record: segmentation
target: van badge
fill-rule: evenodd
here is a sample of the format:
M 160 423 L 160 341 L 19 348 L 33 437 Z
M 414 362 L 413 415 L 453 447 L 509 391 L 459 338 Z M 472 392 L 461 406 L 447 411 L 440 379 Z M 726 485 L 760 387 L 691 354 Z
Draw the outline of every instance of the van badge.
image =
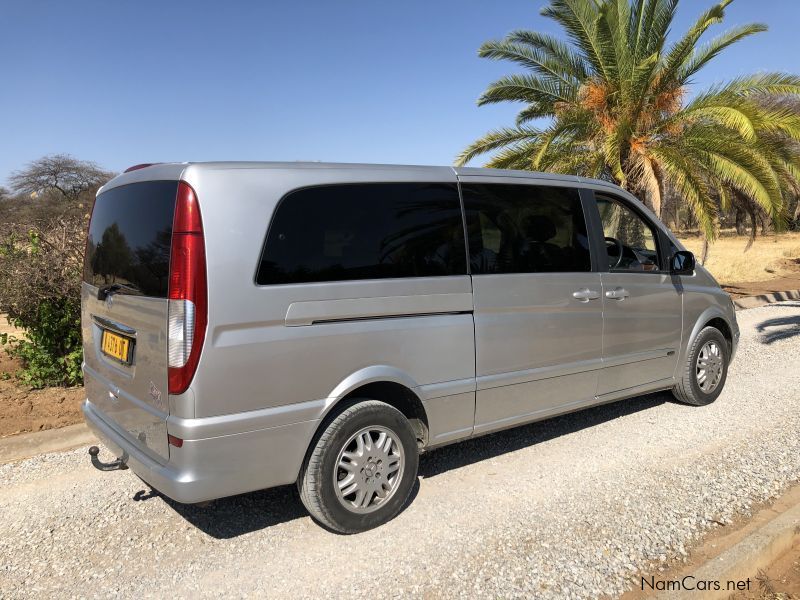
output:
M 160 408 L 162 405 L 162 393 L 152 381 L 150 383 L 149 390 L 150 396 L 154 399 Z

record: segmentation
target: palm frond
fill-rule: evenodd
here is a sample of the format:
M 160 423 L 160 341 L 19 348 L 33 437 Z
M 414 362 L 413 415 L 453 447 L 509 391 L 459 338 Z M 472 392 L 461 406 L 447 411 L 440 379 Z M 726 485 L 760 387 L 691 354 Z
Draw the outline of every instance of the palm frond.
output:
M 677 71 L 691 56 L 699 40 L 709 27 L 713 25 L 721 22 L 724 16 L 724 8 L 733 0 L 723 0 L 703 13 L 685 35 L 673 44 L 665 57 L 665 71 L 671 75 Z
M 523 127 L 515 129 L 505 128 L 491 131 L 471 144 L 456 157 L 456 166 L 462 166 L 477 156 L 505 147 L 523 143 L 535 142 L 542 133 L 538 130 Z
M 507 42 L 527 45 L 544 53 L 555 63 L 559 64 L 564 75 L 580 81 L 588 77 L 591 71 L 583 56 L 553 36 L 543 33 L 524 30 L 517 30 L 511 32 L 506 38 Z
M 506 40 L 485 42 L 479 49 L 479 57 L 497 60 L 507 60 L 513 62 L 529 69 L 548 79 L 561 82 L 566 85 L 576 87 L 579 83 L 577 79 L 570 71 L 570 65 L 565 65 L 549 56 L 542 50 L 527 45 Z
M 659 147 L 650 151 L 662 167 L 670 184 L 688 203 L 700 228 L 704 233 L 707 239 L 711 240 L 716 237 L 716 227 L 717 209 L 703 175 L 699 170 L 698 166 L 678 151 L 664 147 Z
M 598 9 L 596 3 L 579 0 L 551 0 L 551 4 L 541 10 L 541 14 L 556 21 L 565 29 L 568 36 L 582 52 L 585 59 L 596 73 L 604 78 L 608 78 L 607 68 L 603 60 L 603 52 L 597 39 L 597 30 L 596 23 L 598 16 Z
M 634 57 L 637 62 L 644 56 L 648 56 L 662 49 L 665 43 L 667 34 L 678 4 L 678 0 L 640 0 L 636 9 L 632 12 L 631 41 Z
M 540 105 L 541 104 L 530 104 L 518 113 L 516 119 L 516 127 L 522 126 L 531 121 L 538 119 L 550 117 L 554 117 L 555 115 L 552 108 Z
M 577 91 L 574 87 L 544 79 L 536 75 L 522 74 L 515 74 L 503 77 L 492 83 L 478 100 L 479 105 L 508 101 L 513 101 L 529 103 L 538 103 L 552 106 L 555 102 L 573 103 L 577 96 Z
M 706 94 L 717 94 L 721 95 L 728 94 L 745 96 L 758 94 L 769 95 L 800 95 L 800 76 L 786 73 L 762 73 L 737 77 L 727 83 L 711 87 Z
M 758 33 L 767 31 L 768 27 L 763 24 L 750 24 L 735 28 L 721 35 L 695 50 L 679 69 L 678 80 L 682 82 L 686 81 L 698 72 L 725 49 L 747 37 Z

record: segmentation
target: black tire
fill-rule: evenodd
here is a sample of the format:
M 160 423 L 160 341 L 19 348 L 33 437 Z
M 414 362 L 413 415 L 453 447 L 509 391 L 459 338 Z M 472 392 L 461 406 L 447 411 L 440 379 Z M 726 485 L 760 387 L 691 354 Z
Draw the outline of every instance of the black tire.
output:
M 298 489 L 303 503 L 313 518 L 328 529 L 345 534 L 362 532 L 386 523 L 397 515 L 405 505 L 416 481 L 419 457 L 416 437 L 411 425 L 404 415 L 393 407 L 377 400 L 357 400 L 330 421 L 309 451 L 298 480 Z M 337 465 L 339 453 L 350 438 L 365 428 L 374 426 L 382 427 L 393 433 L 401 446 L 404 459 L 402 472 L 394 486 L 392 494 L 372 512 L 360 513 L 347 508 L 337 495 L 334 479 L 338 470 Z
M 701 330 L 695 339 L 687 354 L 686 360 L 679 375 L 678 383 L 673 389 L 673 395 L 680 401 L 689 405 L 700 406 L 707 405 L 715 401 L 722 391 L 726 382 L 728 366 L 730 355 L 730 349 L 727 341 L 723 335 L 718 329 L 709 326 Z M 718 383 L 714 389 L 707 392 L 701 388 L 696 375 L 697 363 L 702 348 L 710 341 L 716 342 L 722 353 L 722 367 L 721 376 Z

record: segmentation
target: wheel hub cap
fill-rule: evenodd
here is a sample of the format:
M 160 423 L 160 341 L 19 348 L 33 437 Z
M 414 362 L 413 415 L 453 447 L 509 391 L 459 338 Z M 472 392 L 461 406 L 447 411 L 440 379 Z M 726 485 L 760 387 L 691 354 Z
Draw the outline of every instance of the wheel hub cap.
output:
M 353 512 L 366 513 L 376 510 L 393 496 L 402 477 L 404 465 L 404 456 L 402 447 L 396 434 L 387 428 L 380 426 L 372 426 L 363 429 L 352 436 L 344 445 L 339 453 L 334 474 L 334 484 L 337 498 L 344 507 Z
M 696 366 L 696 377 L 698 385 L 703 392 L 708 394 L 712 392 L 717 388 L 722 377 L 724 366 L 724 361 L 722 351 L 719 345 L 714 341 L 708 341 L 702 347 L 698 355 Z

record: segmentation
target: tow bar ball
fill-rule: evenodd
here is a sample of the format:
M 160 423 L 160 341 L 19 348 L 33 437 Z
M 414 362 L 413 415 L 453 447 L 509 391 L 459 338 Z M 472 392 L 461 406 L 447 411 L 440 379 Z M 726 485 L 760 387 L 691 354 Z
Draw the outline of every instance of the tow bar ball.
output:
M 92 464 L 95 468 L 102 471 L 122 470 L 129 469 L 125 463 L 127 458 L 123 453 L 123 457 L 117 459 L 117 460 L 107 463 L 100 461 L 98 457 L 100 450 L 98 446 L 91 446 L 88 450 Z

